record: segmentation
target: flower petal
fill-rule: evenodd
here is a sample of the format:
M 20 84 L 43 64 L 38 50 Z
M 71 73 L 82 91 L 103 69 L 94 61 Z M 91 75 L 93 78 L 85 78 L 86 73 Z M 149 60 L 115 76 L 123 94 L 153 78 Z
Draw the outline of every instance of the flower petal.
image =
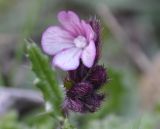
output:
M 95 58 L 96 54 L 96 49 L 95 44 L 92 40 L 87 47 L 83 50 L 81 58 L 82 58 L 82 61 L 85 66 L 89 68 L 92 67 L 92 66 L 94 63 Z
M 80 59 L 80 57 L 82 50 L 78 48 L 73 47 L 73 48 L 68 49 L 59 53 L 54 57 L 53 61 L 53 65 L 54 65 L 60 68 L 65 71 L 72 70 L 76 69 L 79 65 Z
M 52 26 L 50 27 L 43 33 L 42 38 L 42 47 L 45 52 L 50 55 L 54 55 L 54 54 L 67 48 L 73 47 L 72 41 L 73 43 L 73 37 L 69 34 L 70 33 L 57 26 Z
M 82 32 L 82 27 L 81 26 L 79 17 L 74 12 L 70 11 L 66 12 L 67 11 L 61 11 L 58 15 L 58 19 L 59 21 L 65 29 L 69 31 L 75 36 L 76 35 L 77 37 L 77 34 L 81 34 Z
M 94 39 L 95 35 L 95 33 L 90 25 L 88 24 L 83 20 L 82 19 L 81 23 L 83 27 L 85 34 L 85 35 L 89 41 Z

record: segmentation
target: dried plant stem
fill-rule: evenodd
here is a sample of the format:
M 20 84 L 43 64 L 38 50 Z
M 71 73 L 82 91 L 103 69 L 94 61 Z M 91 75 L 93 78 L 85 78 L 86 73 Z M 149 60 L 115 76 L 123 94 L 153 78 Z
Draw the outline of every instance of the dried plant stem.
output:
M 150 68 L 151 64 L 150 60 L 148 58 L 145 54 L 139 47 L 135 42 L 131 41 L 129 37 L 122 27 L 121 26 L 117 21 L 115 17 L 112 14 L 107 6 L 103 4 L 100 4 L 97 9 L 98 14 L 99 14 L 106 25 L 110 30 L 113 35 L 123 46 L 130 57 L 134 62 L 141 72 L 145 72 Z

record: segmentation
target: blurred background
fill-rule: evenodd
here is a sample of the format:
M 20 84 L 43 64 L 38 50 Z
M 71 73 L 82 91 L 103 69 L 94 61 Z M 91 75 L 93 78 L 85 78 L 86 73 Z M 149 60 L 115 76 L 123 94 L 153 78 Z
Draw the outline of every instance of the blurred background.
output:
M 48 26 L 58 24 L 56 15 L 61 10 L 72 10 L 79 14 L 81 18 L 86 19 L 96 18 L 100 20 L 102 28 L 102 57 L 100 63 L 107 67 L 110 78 L 110 82 L 103 89 L 108 95 L 101 108 L 97 113 L 82 115 L 73 113 L 70 117 L 71 124 L 80 129 L 160 129 L 160 50 L 160 0 L 0 0 L 0 129 L 54 129 L 54 122 L 49 116 L 37 115 L 44 107 L 44 102 L 40 93 L 33 83 L 35 76 L 31 69 L 30 63 L 26 56 L 25 45 L 24 39 L 31 39 L 37 43 L 40 47 L 41 34 Z

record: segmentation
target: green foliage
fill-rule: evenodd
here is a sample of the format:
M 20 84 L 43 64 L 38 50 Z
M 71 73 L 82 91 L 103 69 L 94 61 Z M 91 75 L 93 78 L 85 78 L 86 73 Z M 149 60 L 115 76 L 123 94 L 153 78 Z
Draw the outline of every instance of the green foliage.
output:
M 15 1 L 16 0 L 9 1 L 11 0 L 0 0 L 0 14 L 3 14 Z
M 36 117 L 35 116 L 33 117 L 30 116 L 28 119 L 31 120 L 27 122 L 25 121 L 19 121 L 18 119 L 18 115 L 17 113 L 13 111 L 14 112 L 10 112 L 6 114 L 6 115 L 1 118 L 0 119 L 0 129 L 53 129 L 54 125 L 53 119 L 51 117 L 47 116 L 39 117 L 40 116 Z
M 134 117 L 136 118 L 129 119 L 121 116 L 111 115 L 108 116 L 103 119 L 99 120 L 98 119 L 91 121 L 88 123 L 87 123 L 85 128 L 82 129 L 156 129 L 158 126 L 160 118 L 160 115 L 158 114 L 148 114 L 146 113 L 145 115 Z M 56 127 L 54 126 L 56 123 L 56 121 L 53 121 L 53 119 L 47 115 L 37 116 L 30 116 L 28 119 L 27 124 L 23 121 L 18 121 L 18 116 L 16 112 L 10 112 L 5 115 L 6 116 L 0 117 L 0 129 L 41 129 L 56 129 Z M 63 124 L 62 129 L 77 129 L 71 125 L 67 119 L 63 120 L 62 119 Z M 80 125 L 79 129 L 81 129 L 82 125 Z
M 87 127 L 85 128 L 88 129 L 156 129 L 156 125 L 158 125 L 159 118 L 158 115 L 154 114 L 148 114 L 141 116 L 137 116 L 136 118 L 128 119 L 129 118 L 120 117 L 113 115 L 111 115 L 102 120 L 98 121 L 100 120 L 95 120 L 89 123 Z
M 32 63 L 32 69 L 36 75 L 37 77 L 35 81 L 35 84 L 42 92 L 46 101 L 48 101 L 52 104 L 54 111 L 54 115 L 58 115 L 57 116 L 61 115 L 61 109 L 60 107 L 63 99 L 62 90 L 59 86 L 57 80 L 55 73 L 52 68 L 49 61 L 49 58 L 43 54 L 42 53 L 40 49 L 39 49 L 35 43 L 28 43 L 27 46 L 27 50 L 28 56 Z
M 33 113 L 29 115 L 24 118 L 23 119 L 24 122 L 28 124 L 27 125 L 30 127 L 33 127 L 37 129 L 52 129 L 57 127 L 59 123 L 58 122 L 55 118 L 54 120 L 52 116 L 51 118 L 51 114 L 47 112 L 48 113 L 42 113 L 36 112 L 38 113 Z
M 17 121 L 18 117 L 16 113 L 17 112 L 11 112 L 7 114 L 1 118 L 0 119 L 0 129 L 23 129 L 21 128 L 26 129 L 32 129 L 34 128 L 30 128 L 23 123 L 21 123 Z

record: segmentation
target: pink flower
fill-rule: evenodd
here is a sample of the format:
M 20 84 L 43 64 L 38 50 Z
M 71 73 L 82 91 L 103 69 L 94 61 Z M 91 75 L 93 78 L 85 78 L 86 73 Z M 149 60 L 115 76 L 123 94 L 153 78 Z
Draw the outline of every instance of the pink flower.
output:
M 61 26 L 52 26 L 50 27 L 43 33 L 42 38 L 42 47 L 45 53 L 49 54 L 49 55 L 53 56 L 53 65 L 58 67 L 65 71 L 77 69 L 81 61 L 86 67 L 90 68 L 93 66 L 95 59 L 96 54 L 95 39 L 95 33 L 90 25 L 85 21 L 80 19 L 74 12 L 70 11 L 66 12 L 67 11 L 60 11 L 58 15 L 58 19 L 61 24 Z

